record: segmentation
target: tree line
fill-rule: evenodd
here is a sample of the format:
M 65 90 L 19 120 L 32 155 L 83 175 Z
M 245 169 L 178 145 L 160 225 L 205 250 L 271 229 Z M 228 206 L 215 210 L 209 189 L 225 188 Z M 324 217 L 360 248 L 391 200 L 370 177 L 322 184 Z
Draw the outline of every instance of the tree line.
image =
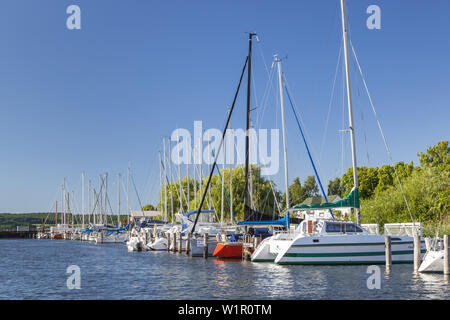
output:
M 380 167 L 358 167 L 359 190 L 363 223 L 372 223 L 403 222 L 412 220 L 403 197 L 407 199 L 413 217 L 416 221 L 427 222 L 444 219 L 449 210 L 450 192 L 450 149 L 447 141 L 441 141 L 424 151 L 417 153 L 420 165 L 415 166 L 413 162 L 405 163 L 401 161 L 392 165 L 384 165 Z M 208 177 L 204 178 L 201 182 L 192 178 L 185 177 L 180 181 L 165 183 L 159 193 L 159 201 L 156 208 L 164 210 L 167 196 L 167 212 L 171 215 L 171 198 L 173 198 L 174 212 L 193 210 L 197 209 L 206 186 Z M 259 166 L 251 166 L 252 187 L 251 192 L 251 203 L 255 209 L 264 214 L 272 214 L 275 218 L 285 207 L 286 195 L 278 189 L 275 183 L 262 176 Z M 224 180 L 224 210 L 223 214 L 225 221 L 230 221 L 230 169 L 224 169 L 217 172 L 212 178 L 210 190 L 207 192 L 203 209 L 214 209 L 220 216 L 222 205 L 222 176 Z M 297 176 L 288 189 L 291 207 L 302 202 L 309 197 L 319 196 L 319 189 L 314 176 L 308 176 L 303 183 Z M 243 220 L 243 214 L 245 178 L 243 166 L 238 166 L 232 169 L 232 192 L 233 212 L 236 220 Z M 353 187 L 353 169 L 349 168 L 342 176 L 329 181 L 327 194 L 345 197 Z

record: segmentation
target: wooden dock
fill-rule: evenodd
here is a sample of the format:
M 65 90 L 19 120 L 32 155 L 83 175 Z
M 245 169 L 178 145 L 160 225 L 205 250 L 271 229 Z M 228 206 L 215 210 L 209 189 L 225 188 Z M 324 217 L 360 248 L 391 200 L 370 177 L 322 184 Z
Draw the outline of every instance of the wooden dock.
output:
M 0 239 L 3 238 L 19 238 L 28 239 L 35 238 L 35 237 L 38 232 L 37 230 L 27 231 L 1 231 L 0 229 Z

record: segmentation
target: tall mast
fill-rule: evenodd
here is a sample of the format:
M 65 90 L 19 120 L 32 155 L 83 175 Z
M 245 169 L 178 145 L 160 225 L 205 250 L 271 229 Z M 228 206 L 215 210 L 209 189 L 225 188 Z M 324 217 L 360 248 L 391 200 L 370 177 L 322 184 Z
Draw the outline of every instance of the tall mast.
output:
M 245 176 L 244 199 L 244 213 L 246 208 L 249 204 L 249 194 L 248 196 L 249 182 L 248 180 L 249 176 L 249 138 L 250 120 L 251 104 L 250 106 L 251 100 L 251 65 L 252 43 L 252 39 L 255 34 L 253 33 L 249 33 L 249 42 L 248 57 L 248 61 L 247 76 L 248 74 L 247 83 L 247 108 L 246 129 L 245 164 Z
M 225 171 L 225 158 L 226 144 L 224 140 L 223 149 L 223 158 L 221 180 L 222 180 L 221 191 L 221 225 L 223 225 L 224 207 L 224 189 Z
M 91 181 L 89 178 L 88 183 L 88 222 L 91 223 L 91 213 L 92 205 L 91 207 L 92 200 Z
M 162 214 L 163 212 L 163 193 L 162 186 L 163 188 L 162 179 L 162 165 L 161 152 L 158 153 L 159 163 L 159 168 L 160 184 L 159 201 L 160 205 L 159 209 Z M 162 215 L 163 217 L 163 214 Z
M 63 183 L 63 213 L 64 211 L 63 219 L 63 224 L 66 224 L 66 214 L 67 210 L 66 203 L 66 179 L 64 176 Z
M 99 215 L 98 219 L 100 224 L 103 224 L 103 197 L 102 178 L 101 174 L 99 174 L 99 191 L 98 195 L 99 211 Z
M 107 218 L 108 206 L 107 202 L 108 200 L 108 172 L 106 172 L 105 175 L 105 182 L 104 180 L 105 186 L 105 197 L 104 202 L 105 200 L 104 209 L 104 223 L 107 224 L 108 222 Z
M 118 173 L 118 210 L 117 217 L 118 229 L 120 226 L 120 190 L 121 184 L 120 179 L 121 175 L 122 174 Z
M 164 221 L 168 222 L 168 211 L 167 206 L 168 202 L 167 189 L 168 185 L 167 184 L 167 172 L 166 157 L 166 153 L 165 140 L 163 137 L 163 164 L 164 176 L 166 183 L 164 187 L 164 203 L 165 201 L 164 208 Z
M 172 155 L 171 148 L 171 142 L 170 138 L 168 139 L 169 145 L 169 166 L 170 182 L 170 186 L 171 204 L 171 222 L 174 223 L 174 215 L 173 198 L 173 193 L 172 189 L 173 183 L 172 165 L 172 161 L 171 159 Z
M 58 224 L 58 201 L 56 201 L 55 217 L 55 226 L 59 225 Z
M 190 188 L 189 171 L 189 164 L 191 161 L 191 155 L 189 155 L 189 158 L 186 164 L 186 168 L 187 182 L 187 211 L 190 211 Z
M 130 222 L 130 167 L 128 167 L 127 172 L 127 224 L 131 223 Z M 129 229 L 130 231 L 132 230 L 130 229 Z
M 184 208 L 183 205 L 183 196 L 182 198 L 183 192 L 182 187 L 181 172 L 181 168 L 180 161 L 179 152 L 177 152 L 177 160 L 178 164 L 177 166 L 179 182 L 179 198 L 180 204 L 179 211 L 182 212 Z M 180 137 L 178 141 L 179 143 L 180 141 Z
M 72 191 L 72 218 L 71 216 L 72 223 L 72 227 L 74 227 L 74 215 L 75 211 L 74 206 L 74 191 Z
M 281 109 L 283 136 L 283 140 L 284 162 L 285 183 L 286 193 L 286 209 L 287 211 L 290 207 L 289 196 L 288 173 L 288 169 L 287 148 L 286 133 L 285 122 L 284 99 L 283 95 L 282 82 L 281 59 L 275 57 L 275 62 L 277 62 L 278 69 L 279 87 L 280 101 Z
M 212 198 L 211 189 L 210 187 L 208 191 L 209 193 L 209 210 L 211 210 L 212 206 Z M 212 156 L 211 155 L 211 145 L 209 142 L 208 147 L 208 157 Z M 208 141 L 210 142 L 211 137 L 209 132 L 208 134 Z M 209 169 L 210 172 L 211 170 L 211 162 L 208 167 Z
M 348 50 L 347 30 L 346 21 L 346 13 L 345 0 L 341 0 L 341 10 L 342 24 L 343 42 L 345 63 L 346 79 L 347 97 L 348 105 L 349 127 L 351 144 L 352 156 L 353 175 L 354 181 L 354 188 L 358 189 L 359 185 L 357 173 L 356 153 L 353 120 L 352 101 L 351 96 L 350 75 L 349 71 Z M 361 224 L 361 219 L 360 212 L 359 208 L 356 208 L 356 216 L 357 224 Z
M 230 162 L 229 166 L 230 174 L 230 221 L 232 224 L 234 220 L 233 205 L 233 192 L 232 185 L 233 179 L 232 164 L 234 161 L 234 159 L 232 159 L 233 154 L 234 142 L 229 137 L 229 145 L 228 145 L 230 157 Z M 231 118 L 230 120 L 228 128 L 229 129 L 231 129 Z
M 85 226 L 85 211 L 84 194 L 85 184 L 84 182 L 85 178 L 85 174 L 83 170 L 82 175 L 82 208 L 82 227 L 84 230 Z

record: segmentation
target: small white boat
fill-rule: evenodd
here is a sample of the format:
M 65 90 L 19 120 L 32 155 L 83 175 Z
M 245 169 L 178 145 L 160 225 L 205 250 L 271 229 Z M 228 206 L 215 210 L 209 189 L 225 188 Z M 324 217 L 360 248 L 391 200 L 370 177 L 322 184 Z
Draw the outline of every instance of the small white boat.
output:
M 427 251 L 420 266 L 418 270 L 420 272 L 441 272 L 442 274 L 444 267 L 444 250 L 429 250 L 431 251 Z
M 161 236 L 157 236 L 154 241 L 146 245 L 148 246 L 146 246 L 149 250 L 156 251 L 163 251 L 167 250 L 167 238 Z

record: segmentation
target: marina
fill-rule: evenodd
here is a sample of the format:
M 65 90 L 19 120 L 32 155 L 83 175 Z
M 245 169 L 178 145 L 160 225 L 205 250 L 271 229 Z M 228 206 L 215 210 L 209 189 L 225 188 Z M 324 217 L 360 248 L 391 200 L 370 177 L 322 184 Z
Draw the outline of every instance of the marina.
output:
M 326 5 L 310 4 L 316 10 L 327 8 L 328 29 L 313 27 L 321 15 L 306 16 L 302 44 L 282 32 L 270 30 L 258 23 L 259 30 L 249 29 L 222 46 L 220 38 L 203 26 L 185 35 L 182 25 L 176 25 L 180 36 L 167 26 L 160 28 L 178 40 L 150 49 L 137 19 L 127 21 L 134 28 L 99 40 L 90 37 L 85 47 L 100 54 L 92 65 L 82 53 L 76 65 L 91 68 L 107 63 L 97 76 L 82 81 L 84 90 L 74 86 L 84 103 L 74 100 L 73 112 L 56 121 L 55 130 L 45 134 L 62 140 L 52 143 L 51 150 L 66 158 L 46 162 L 35 172 L 46 172 L 33 180 L 28 196 L 15 179 L 28 187 L 29 173 L 17 158 L 17 172 L 0 195 L 0 202 L 13 213 L 0 213 L 0 300 L 405 300 L 450 300 L 450 147 L 446 131 L 412 137 L 430 114 L 428 105 L 409 109 L 414 99 L 400 104 L 391 89 L 402 80 L 425 79 L 380 66 L 387 57 L 403 61 L 392 52 L 384 52 L 380 58 L 373 52 L 367 32 L 384 32 L 368 22 L 377 20 L 378 5 L 370 5 L 364 13 L 373 15 L 362 28 L 356 22 L 362 4 L 349 0 L 331 0 Z M 81 37 L 69 38 L 73 45 L 92 34 L 67 20 L 68 35 L 76 29 Z M 68 95 L 59 88 L 62 79 L 49 86 L 53 95 Z M 34 108 L 51 119 L 60 109 L 49 111 L 43 106 Z M 191 52 L 183 51 L 194 37 L 201 38 Z M 113 43 L 104 53 L 95 46 L 102 41 Z M 116 47 L 121 37 L 130 43 L 126 50 Z M 405 119 L 426 108 L 427 112 L 407 123 Z M 419 92 L 410 84 L 402 97 Z M 36 99 L 43 105 L 56 97 Z M 74 5 L 73 22 L 81 11 Z M 309 44 L 326 43 L 325 50 Z M 194 312 L 186 303 L 183 314 Z M 292 50 L 294 59 L 280 53 Z M 181 14 L 160 4 L 173 15 Z M 111 62 L 105 53 L 117 55 Z M 67 71 L 69 79 L 79 72 Z M 3 148 L 13 155 L 12 145 Z M 98 34 L 100 25 L 90 24 Z M 139 15 L 146 11 L 139 8 L 134 14 Z M 439 96 L 429 88 L 426 94 Z M 276 14 L 269 5 L 266 13 Z M 447 117 L 435 116 L 436 123 Z M 254 18 L 240 17 L 246 23 Z M 292 17 L 286 21 L 305 21 Z M 12 159 L 6 168 L 14 168 Z M 411 154 L 419 158 L 414 164 Z

